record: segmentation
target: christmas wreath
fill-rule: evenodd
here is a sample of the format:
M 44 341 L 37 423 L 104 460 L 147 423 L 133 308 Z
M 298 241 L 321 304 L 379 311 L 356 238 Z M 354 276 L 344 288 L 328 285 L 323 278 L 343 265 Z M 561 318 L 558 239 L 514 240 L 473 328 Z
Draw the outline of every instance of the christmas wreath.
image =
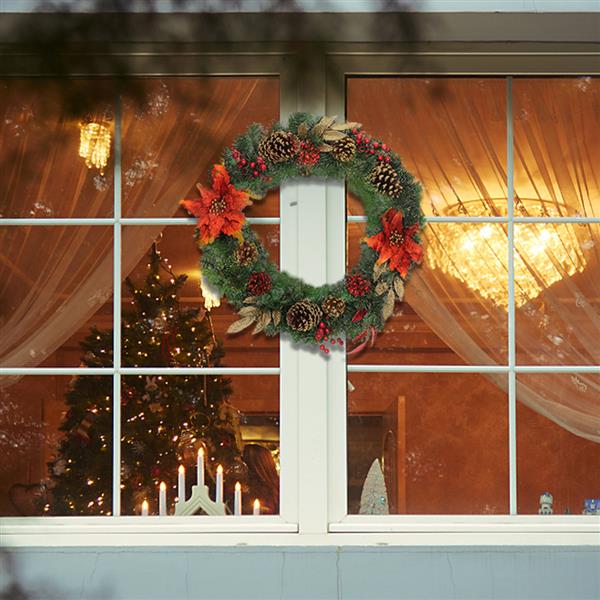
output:
M 289 334 L 294 340 L 318 345 L 323 352 L 329 353 L 331 346 L 342 346 L 345 335 L 356 352 L 371 343 L 393 312 L 395 301 L 402 300 L 407 279 L 412 268 L 423 260 L 419 234 L 425 222 L 420 207 L 420 186 L 403 167 L 399 157 L 384 143 L 363 132 L 359 123 L 336 123 L 335 117 L 318 117 L 304 112 L 291 115 L 287 127 L 279 122 L 269 129 L 255 123 L 229 147 L 225 149 L 222 164 L 213 166 L 210 188 L 198 185 L 199 197 L 181 201 L 184 208 L 198 219 L 196 238 L 201 251 L 200 263 L 204 281 L 224 295 L 239 312 L 239 319 L 230 326 L 228 333 L 237 333 L 253 325 L 253 333 L 263 332 L 267 335 Z M 350 190 L 361 199 L 368 219 L 358 266 L 337 283 L 314 287 L 277 268 L 269 259 L 265 249 L 246 221 L 243 210 L 285 180 L 309 176 L 345 179 Z

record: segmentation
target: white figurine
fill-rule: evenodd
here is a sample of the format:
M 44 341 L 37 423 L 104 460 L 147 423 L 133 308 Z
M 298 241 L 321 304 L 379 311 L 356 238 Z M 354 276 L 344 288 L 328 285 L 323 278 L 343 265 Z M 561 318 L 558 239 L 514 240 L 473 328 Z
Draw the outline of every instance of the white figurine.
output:
M 539 501 L 540 505 L 538 512 L 540 515 L 544 515 L 553 514 L 553 498 L 552 494 L 548 492 L 545 492 L 541 494 Z

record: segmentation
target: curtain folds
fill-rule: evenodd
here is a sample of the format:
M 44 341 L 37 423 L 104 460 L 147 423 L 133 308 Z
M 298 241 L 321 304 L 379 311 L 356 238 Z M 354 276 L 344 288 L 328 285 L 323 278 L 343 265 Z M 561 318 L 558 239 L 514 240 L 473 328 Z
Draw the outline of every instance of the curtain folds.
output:
M 223 147 L 246 122 L 239 123 L 241 113 L 251 123 L 262 93 L 277 95 L 277 80 L 215 79 L 145 80 L 138 85 L 135 100 L 123 99 L 123 122 L 122 203 L 124 216 L 172 217 L 178 210 L 179 202 L 204 175 Z M 94 316 L 111 297 L 113 285 L 113 226 L 41 226 L 0 228 L 0 367 L 38 367 Z M 0 83 L 0 141 L 0 190 L 0 211 L 3 217 L 112 217 L 113 194 L 112 157 L 103 175 L 96 170 L 88 169 L 78 155 L 79 119 L 64 99 L 71 98 L 79 83 L 66 90 L 49 84 L 13 81 Z M 121 269 L 123 278 L 132 271 L 164 227 L 160 225 L 123 226 Z M 109 115 L 113 109 L 104 106 L 95 114 Z M 4 385 L 12 384 L 17 378 L 1 378 Z
M 515 268 L 517 272 L 516 343 L 517 365 L 600 365 L 600 266 L 598 248 L 600 233 L 597 224 L 557 224 L 545 225 L 515 224 Z M 594 78 L 570 79 L 515 79 L 513 83 L 513 108 L 515 116 L 515 214 L 525 216 L 598 216 L 600 209 L 600 179 L 597 166 L 600 155 L 600 81 Z M 462 278 L 430 264 L 415 272 L 405 298 L 438 336 L 468 364 L 506 364 L 506 308 L 483 296 L 473 285 L 482 269 L 497 274 L 498 281 L 507 281 L 507 257 L 492 254 L 490 242 L 480 238 L 477 252 L 486 256 L 486 264 L 474 262 L 462 266 Z M 424 127 L 426 140 L 436 126 L 452 135 L 436 132 L 440 143 L 451 140 L 446 150 L 430 146 L 428 151 L 412 158 L 424 175 L 425 194 L 440 211 L 460 198 L 465 207 L 463 214 L 481 216 L 483 203 L 491 214 L 506 214 L 506 201 L 486 196 L 483 184 L 464 179 L 465 158 L 462 139 L 468 137 L 480 140 L 483 151 L 473 153 L 467 160 L 493 181 L 501 181 L 505 176 L 503 165 L 505 148 L 495 146 L 497 120 L 486 120 L 485 101 L 474 102 L 475 95 L 463 87 L 454 90 L 441 104 L 450 105 L 462 104 L 461 111 L 445 111 L 443 124 L 438 120 Z M 584 373 L 541 374 L 523 373 L 517 377 L 517 400 L 573 433 L 595 442 L 600 442 L 600 386 L 597 374 Z M 426 228 L 425 241 L 444 262 L 470 262 L 459 246 L 448 246 L 441 223 Z M 441 194 L 431 175 L 442 170 L 445 194 Z M 518 299 L 530 282 L 538 288 L 532 297 Z M 504 390 L 508 384 L 505 376 L 488 375 Z M 461 237 L 470 236 L 474 225 L 464 226 Z M 442 197 L 454 199 L 442 203 Z M 471 115 L 467 124 L 465 114 Z

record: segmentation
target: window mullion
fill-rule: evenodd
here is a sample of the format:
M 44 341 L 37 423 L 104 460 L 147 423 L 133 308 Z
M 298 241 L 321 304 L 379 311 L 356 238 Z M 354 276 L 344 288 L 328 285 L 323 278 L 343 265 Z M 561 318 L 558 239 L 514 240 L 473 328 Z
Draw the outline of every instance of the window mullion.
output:
M 300 533 L 323 534 L 327 532 L 328 521 L 327 406 L 327 361 L 320 352 L 309 352 L 305 346 L 296 350 L 298 354 L 298 433 L 299 437 L 298 482 L 298 512 Z M 298 276 L 311 285 L 323 285 L 327 279 L 326 251 L 327 247 L 327 184 L 325 180 L 310 178 L 297 183 L 298 233 Z M 310 77 L 304 76 L 298 84 L 298 110 L 320 115 L 326 112 L 325 64 L 323 60 L 311 65 Z
M 121 126 L 121 109 L 120 98 L 118 93 L 115 102 L 114 162 L 114 236 L 113 258 L 114 262 L 113 279 L 113 365 L 115 369 L 113 376 L 113 412 L 112 455 L 113 483 L 112 512 L 114 516 L 121 516 L 121 399 L 121 376 L 119 372 L 121 365 L 121 242 L 122 225 L 120 221 L 121 217 L 121 173 L 122 169 Z
M 507 121 L 507 179 L 508 251 L 508 365 L 509 369 L 508 376 L 508 420 L 509 464 L 509 511 L 511 515 L 517 515 L 517 483 L 516 428 L 516 373 L 515 369 L 516 357 L 515 313 L 514 248 L 514 169 L 513 130 L 512 77 L 507 77 L 506 83 L 507 101 L 506 117 Z

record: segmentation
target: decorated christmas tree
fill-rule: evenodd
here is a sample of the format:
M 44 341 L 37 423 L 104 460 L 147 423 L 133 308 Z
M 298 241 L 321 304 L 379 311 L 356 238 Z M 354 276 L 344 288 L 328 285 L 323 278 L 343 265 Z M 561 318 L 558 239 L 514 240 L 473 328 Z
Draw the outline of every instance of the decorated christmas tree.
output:
M 227 400 L 231 392 L 229 380 L 219 376 L 201 374 L 164 376 L 131 375 L 121 377 L 121 514 L 139 514 L 142 501 L 149 500 L 151 512 L 155 512 L 159 482 L 167 482 L 171 503 L 176 493 L 177 469 L 180 463 L 191 469 L 195 463 L 198 450 L 203 447 L 207 458 L 207 484 L 213 478 L 218 464 L 224 467 L 226 487 L 244 479 L 246 469 L 241 457 L 241 441 L 238 413 Z M 111 376 L 82 376 L 74 378 L 66 395 L 67 410 L 60 428 L 64 435 L 54 460 L 50 463 L 49 499 L 44 511 L 58 515 L 111 515 L 112 480 L 113 382 Z M 127 278 L 126 285 L 132 297 L 132 309 L 124 312 L 122 319 L 122 366 L 127 367 L 217 367 L 222 354 L 213 331 L 209 314 L 200 309 L 182 307 L 178 294 L 188 277 L 174 274 L 154 245 L 149 255 L 148 271 L 144 284 L 139 286 Z M 101 331 L 94 328 L 82 343 L 84 365 L 90 367 L 112 367 L 112 330 Z

